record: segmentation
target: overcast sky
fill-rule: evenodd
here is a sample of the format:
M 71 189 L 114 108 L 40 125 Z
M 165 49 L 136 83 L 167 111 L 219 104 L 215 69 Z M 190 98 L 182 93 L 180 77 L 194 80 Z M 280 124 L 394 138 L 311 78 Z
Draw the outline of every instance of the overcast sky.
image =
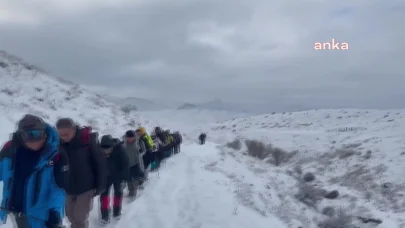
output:
M 251 107 L 264 105 L 270 109 L 292 109 L 304 107 L 316 107 L 405 108 L 405 1 L 400 0 L 232 0 L 34 0 L 0 0 L 0 48 L 40 66 L 54 75 L 79 83 L 89 85 L 98 90 L 112 95 L 141 97 L 153 99 L 166 99 L 188 102 L 196 102 L 219 98 Z M 314 50 L 314 42 L 332 42 L 349 43 L 349 50 Z

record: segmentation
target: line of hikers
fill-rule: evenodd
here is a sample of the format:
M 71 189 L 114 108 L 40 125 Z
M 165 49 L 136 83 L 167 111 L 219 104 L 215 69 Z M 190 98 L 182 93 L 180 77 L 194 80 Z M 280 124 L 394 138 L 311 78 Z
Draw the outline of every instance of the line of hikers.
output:
M 120 219 L 124 188 L 128 186 L 128 198 L 134 201 L 138 189 L 143 189 L 143 184 L 147 179 L 148 170 L 157 170 L 164 159 L 180 152 L 181 134 L 177 132 L 163 131 L 160 127 L 156 127 L 150 137 L 147 133 L 145 128 L 141 127 L 135 130 L 128 130 L 121 140 L 110 135 L 103 135 L 100 140 L 97 132 L 93 132 L 91 127 L 82 127 L 78 125 L 70 118 L 59 119 L 56 124 L 56 128 L 39 117 L 27 114 L 18 123 L 17 130 L 12 134 L 12 138 L 2 148 L 0 154 L 0 179 L 3 183 L 3 195 L 0 207 L 0 219 L 3 224 L 7 222 L 7 215 L 12 214 L 14 227 L 21 228 L 60 228 L 65 214 L 71 224 L 70 228 L 89 228 L 89 214 L 92 209 L 94 197 L 100 196 L 100 209 L 102 223 L 108 223 L 110 219 L 110 212 L 115 218 Z M 111 211 L 109 193 L 112 186 L 114 193 Z

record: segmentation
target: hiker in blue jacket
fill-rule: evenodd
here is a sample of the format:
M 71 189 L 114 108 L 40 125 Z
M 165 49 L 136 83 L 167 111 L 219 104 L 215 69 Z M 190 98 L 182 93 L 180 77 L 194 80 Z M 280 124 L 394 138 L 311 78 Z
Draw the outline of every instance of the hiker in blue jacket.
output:
M 13 135 L 11 140 L 5 144 L 0 153 L 0 179 L 3 183 L 3 188 L 2 199 L 0 209 L 0 220 L 5 224 L 7 220 L 7 214 L 13 215 L 16 224 L 18 228 L 53 228 L 62 227 L 62 220 L 64 216 L 65 198 L 65 189 L 68 184 L 68 179 L 69 167 L 67 154 L 59 150 L 59 141 L 58 132 L 39 117 L 31 115 L 26 115 L 19 121 L 17 130 Z

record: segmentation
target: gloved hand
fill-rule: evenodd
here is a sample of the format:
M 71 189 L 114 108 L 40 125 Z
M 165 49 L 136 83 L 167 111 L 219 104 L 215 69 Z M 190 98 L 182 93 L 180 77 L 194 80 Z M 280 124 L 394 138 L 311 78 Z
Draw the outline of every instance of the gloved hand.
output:
M 94 197 L 98 196 L 99 195 L 105 191 L 105 189 L 100 187 L 94 190 Z
M 62 220 L 58 212 L 52 209 L 48 211 L 48 220 L 45 224 L 46 228 L 57 228 L 62 227 Z
M 126 187 L 127 183 L 124 181 L 122 182 L 121 183 L 120 188 L 122 192 Z

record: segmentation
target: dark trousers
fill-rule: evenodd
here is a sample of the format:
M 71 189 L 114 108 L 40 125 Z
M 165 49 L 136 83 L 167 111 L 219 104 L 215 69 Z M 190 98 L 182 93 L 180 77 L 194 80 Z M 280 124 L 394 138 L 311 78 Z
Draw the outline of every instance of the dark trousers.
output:
M 103 220 L 107 220 L 109 219 L 110 209 L 110 191 L 112 185 L 114 190 L 113 205 L 113 213 L 114 217 L 119 216 L 121 213 L 122 204 L 123 190 L 121 187 L 122 181 L 120 180 L 115 180 L 111 178 L 107 178 L 107 184 L 106 189 L 100 196 L 100 205 L 101 215 Z
M 178 154 L 180 151 L 180 145 L 178 142 L 176 145 L 175 143 L 174 150 L 174 154 Z
M 129 179 L 127 180 L 127 184 L 129 193 L 128 197 L 135 197 L 137 193 L 138 186 L 144 182 L 145 180 L 145 173 L 141 170 L 140 165 L 141 164 L 138 164 L 131 167 L 130 168 Z
M 64 225 L 63 227 L 62 222 L 54 223 L 44 221 L 34 218 L 30 218 L 25 215 L 21 215 L 17 213 L 12 213 L 15 221 L 13 223 L 13 227 L 20 228 L 40 227 L 49 228 L 64 228 Z
M 146 169 L 147 169 L 149 165 L 150 165 L 154 158 L 152 157 L 154 157 L 152 153 L 153 152 L 149 152 L 149 151 L 145 153 L 142 158 L 143 160 L 145 170 Z
M 165 156 L 164 155 L 164 150 L 161 149 L 155 152 L 156 156 L 157 163 L 160 164 L 162 160 L 163 160 Z
M 14 213 L 15 223 L 17 228 L 29 228 L 30 226 L 28 222 L 28 220 L 26 216 L 17 214 L 18 213 Z
M 91 209 L 92 211 L 93 204 L 94 190 L 91 190 L 84 193 L 77 195 L 71 195 L 67 194 L 66 197 L 66 215 L 71 224 L 70 228 L 88 228 L 89 226 L 89 216 Z
M 19 228 L 28 228 L 29 226 L 27 219 L 25 216 L 20 216 L 20 215 L 16 213 L 14 214 L 13 214 L 15 219 L 16 227 Z

